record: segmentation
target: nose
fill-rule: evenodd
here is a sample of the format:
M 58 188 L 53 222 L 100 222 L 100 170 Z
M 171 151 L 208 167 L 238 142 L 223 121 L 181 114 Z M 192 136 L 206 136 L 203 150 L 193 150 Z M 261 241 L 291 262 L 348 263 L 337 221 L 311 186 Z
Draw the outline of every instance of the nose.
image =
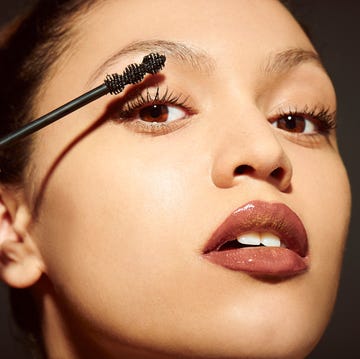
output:
M 229 188 L 237 185 L 246 179 L 251 178 L 267 182 L 284 192 L 288 190 L 291 183 L 292 173 L 292 165 L 280 141 L 275 129 L 271 126 L 264 115 L 258 109 L 252 110 L 236 118 L 233 116 L 223 124 L 222 129 L 216 133 L 215 143 L 216 143 L 212 169 L 212 179 L 214 184 L 220 188 Z

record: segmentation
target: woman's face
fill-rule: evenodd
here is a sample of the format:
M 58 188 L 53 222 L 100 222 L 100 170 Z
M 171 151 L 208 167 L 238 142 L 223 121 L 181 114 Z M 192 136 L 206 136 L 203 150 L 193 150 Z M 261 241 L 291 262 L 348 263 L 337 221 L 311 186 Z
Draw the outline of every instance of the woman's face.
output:
M 282 358 L 303 357 L 313 348 L 327 324 L 335 298 L 348 222 L 350 201 L 348 181 L 336 144 L 333 120 L 336 103 L 334 90 L 309 41 L 295 21 L 278 2 L 273 0 L 183 1 L 153 0 L 150 5 L 141 0 L 105 2 L 97 6 L 75 25 L 74 43 L 60 57 L 38 97 L 37 116 L 45 113 L 101 83 L 107 73 L 121 72 L 126 65 L 139 62 L 149 52 L 166 53 L 167 59 L 164 71 L 117 96 L 105 96 L 38 133 L 32 164 L 32 183 L 26 190 L 32 204 L 38 202 L 38 216 L 31 229 L 45 264 L 45 277 L 53 286 L 49 300 L 44 301 L 47 313 L 59 313 L 63 332 L 79 329 L 75 341 L 90 338 L 87 351 L 99 350 L 116 359 L 124 346 L 192 357 L 261 358 Z M 245 242 L 262 240 L 265 245 L 248 248 L 235 244 L 236 236 Z

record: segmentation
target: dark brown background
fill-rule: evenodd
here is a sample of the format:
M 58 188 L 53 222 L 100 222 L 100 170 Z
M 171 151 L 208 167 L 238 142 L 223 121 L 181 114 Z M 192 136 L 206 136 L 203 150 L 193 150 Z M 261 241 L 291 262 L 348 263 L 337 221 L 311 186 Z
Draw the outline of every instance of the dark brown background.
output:
M 312 39 L 322 56 L 325 64 L 334 82 L 338 93 L 339 103 L 339 141 L 344 160 L 348 169 L 353 191 L 353 216 L 350 231 L 349 241 L 347 246 L 340 290 L 336 307 L 331 323 L 323 339 L 315 351 L 311 354 L 310 358 L 329 359 L 355 359 L 360 358 L 360 333 L 358 329 L 360 324 L 360 255 L 359 192 L 357 185 L 360 184 L 358 159 L 360 146 L 359 132 L 360 128 L 360 72 L 359 68 L 360 60 L 360 2 L 356 0 L 295 0 L 293 7 L 296 14 L 303 24 L 309 28 Z M 18 343 L 14 337 L 9 314 L 6 288 L 0 284 L 0 358 L 7 359 L 20 359 L 31 358 L 28 354 L 22 352 Z M 23 5 L 32 0 L 0 0 L 0 24 L 8 19 L 21 9 Z M 259 345 L 266 340 L 259 332 Z M 327 176 L 337 176 L 335 171 Z

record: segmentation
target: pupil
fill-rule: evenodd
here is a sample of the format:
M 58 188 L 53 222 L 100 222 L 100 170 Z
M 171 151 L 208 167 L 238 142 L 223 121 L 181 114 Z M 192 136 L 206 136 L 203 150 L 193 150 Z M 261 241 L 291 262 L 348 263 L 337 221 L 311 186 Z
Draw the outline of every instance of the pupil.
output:
M 151 117 L 156 118 L 160 116 L 161 116 L 162 112 L 163 112 L 161 107 L 163 106 L 153 105 L 150 111 L 150 113 Z
M 290 130 L 292 130 L 296 128 L 297 124 L 296 118 L 295 118 L 292 116 L 288 116 L 286 120 L 286 127 Z

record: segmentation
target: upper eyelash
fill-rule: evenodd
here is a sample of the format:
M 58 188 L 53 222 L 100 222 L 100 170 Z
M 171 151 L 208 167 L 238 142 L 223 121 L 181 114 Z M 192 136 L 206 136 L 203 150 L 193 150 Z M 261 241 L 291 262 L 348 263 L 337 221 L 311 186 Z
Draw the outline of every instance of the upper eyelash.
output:
M 182 99 L 183 95 L 177 95 L 167 87 L 162 95 L 160 93 L 160 87 L 157 85 L 155 94 L 150 92 L 150 88 L 147 88 L 145 94 L 144 92 L 138 93 L 135 97 L 125 102 L 117 111 L 116 117 L 124 121 L 134 119 L 137 111 L 141 110 L 143 107 L 150 106 L 153 104 L 163 104 L 183 107 L 191 113 L 195 113 L 191 106 L 187 105 L 188 97 Z M 307 105 L 300 109 L 295 106 L 292 106 L 287 109 L 282 109 L 275 115 L 270 118 L 270 121 L 275 121 L 284 116 L 295 115 L 313 118 L 318 122 L 318 134 L 328 134 L 330 130 L 335 129 L 337 125 L 336 116 L 336 111 L 331 111 L 330 107 L 320 106 L 311 107 Z M 167 125 L 161 124 L 161 128 Z M 149 127 L 151 124 L 147 124 Z M 311 134 L 306 135 L 310 136 Z
M 146 94 L 140 93 L 133 99 L 126 102 L 118 112 L 118 116 L 122 119 L 126 119 L 130 118 L 134 111 L 138 110 L 145 106 L 148 106 L 152 104 L 167 104 L 171 105 L 182 106 L 190 110 L 192 109 L 187 104 L 188 97 L 182 99 L 182 95 L 177 95 L 172 91 L 166 88 L 164 94 L 160 96 L 160 88 L 157 86 L 155 95 L 152 95 L 149 90 L 149 88 L 146 89 Z
M 327 107 L 320 107 L 318 106 L 311 108 L 307 105 L 300 110 L 296 107 L 290 108 L 287 110 L 281 110 L 278 115 L 274 116 L 273 121 L 280 117 L 290 115 L 299 115 L 308 116 L 315 119 L 319 121 L 319 132 L 326 133 L 333 129 L 336 129 L 337 125 L 336 116 L 336 111 L 332 111 Z

